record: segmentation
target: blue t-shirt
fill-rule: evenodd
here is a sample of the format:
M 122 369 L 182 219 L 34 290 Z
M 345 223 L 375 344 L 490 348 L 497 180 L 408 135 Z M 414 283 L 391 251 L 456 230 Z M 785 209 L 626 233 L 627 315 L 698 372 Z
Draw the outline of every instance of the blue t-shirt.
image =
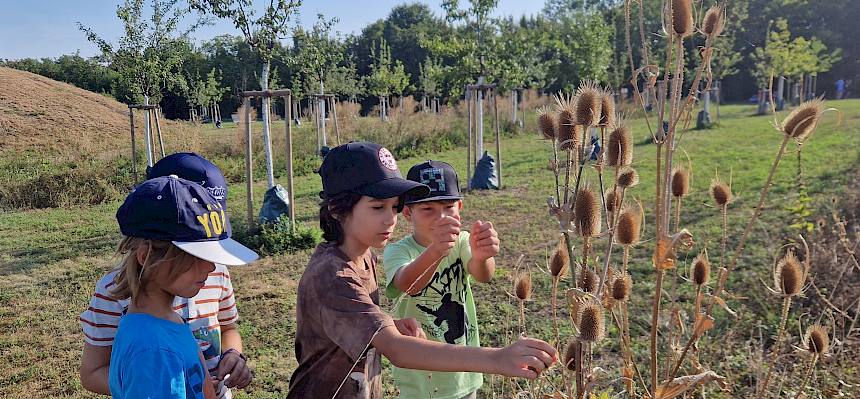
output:
M 204 370 L 200 362 L 198 345 L 187 325 L 173 322 L 146 314 L 133 313 L 123 316 L 119 324 L 111 355 L 109 373 L 109 386 L 112 397 L 116 399 L 145 398 L 197 399 L 203 399 Z

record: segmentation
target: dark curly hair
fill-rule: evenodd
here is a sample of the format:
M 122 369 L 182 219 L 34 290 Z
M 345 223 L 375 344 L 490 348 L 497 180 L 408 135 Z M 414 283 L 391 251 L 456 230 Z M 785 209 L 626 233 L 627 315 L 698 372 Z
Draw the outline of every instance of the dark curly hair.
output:
M 363 195 L 349 191 L 346 191 L 327 198 L 324 198 L 320 205 L 319 216 L 319 223 L 323 233 L 323 237 L 326 241 L 333 242 L 342 243 L 344 238 L 344 232 L 341 223 L 338 218 L 342 219 L 347 216 L 352 212 L 353 208 L 361 199 Z

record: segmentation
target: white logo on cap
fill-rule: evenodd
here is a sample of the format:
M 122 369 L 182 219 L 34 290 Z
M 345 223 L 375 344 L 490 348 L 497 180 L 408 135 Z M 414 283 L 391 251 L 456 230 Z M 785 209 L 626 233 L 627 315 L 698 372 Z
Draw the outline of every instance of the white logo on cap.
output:
M 398 169 L 396 161 L 394 157 L 390 152 L 390 151 L 383 147 L 378 152 L 378 156 L 381 164 L 386 168 L 393 171 L 397 171 Z

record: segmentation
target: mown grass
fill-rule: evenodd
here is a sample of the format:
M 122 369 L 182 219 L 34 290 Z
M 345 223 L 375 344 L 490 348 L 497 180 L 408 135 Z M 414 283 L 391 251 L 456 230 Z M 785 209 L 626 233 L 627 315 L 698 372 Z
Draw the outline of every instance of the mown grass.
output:
M 82 344 L 76 315 L 85 308 L 96 279 L 111 267 L 111 254 L 118 235 L 113 215 L 119 202 L 113 201 L 101 205 L 0 213 L 0 339 L 0 397 L 93 397 L 81 389 L 76 372 Z M 535 296 L 527 305 L 527 331 L 533 336 L 550 339 L 549 278 L 537 270 L 557 238 L 557 227 L 547 213 L 545 199 L 554 192 L 552 175 L 546 168 L 549 153 L 547 144 L 533 135 L 506 138 L 502 141 L 504 190 L 467 194 L 463 213 L 466 224 L 477 219 L 494 221 L 502 242 L 499 269 L 493 283 L 475 285 L 482 340 L 486 345 L 504 345 L 513 337 L 516 305 L 506 292 L 511 290 L 510 273 L 515 259 L 522 253 L 534 272 Z M 781 137 L 770 125 L 772 117 L 752 117 L 752 107 L 724 105 L 718 128 L 685 133 L 678 159 L 686 152 L 695 166 L 691 195 L 685 199 L 681 224 L 695 234 L 696 248 L 681 256 L 681 270 L 707 244 L 713 260 L 719 256 L 720 220 L 707 195 L 707 188 L 716 170 L 727 181 L 730 175 L 737 199 L 730 207 L 729 249 L 733 247 L 756 201 Z M 779 169 L 764 217 L 755 227 L 747 251 L 729 285 L 731 307 L 741 315 L 736 319 L 718 310 L 716 330 L 701 345 L 701 362 L 735 382 L 735 392 L 713 397 L 741 397 L 754 379 L 755 351 L 751 350 L 760 330 L 766 339 L 777 315 L 777 302 L 763 291 L 758 278 L 768 280 L 773 253 L 797 232 L 787 228 L 792 217 L 784 208 L 795 201 L 795 158 L 787 155 Z M 296 363 L 293 348 L 296 284 L 311 251 L 302 252 L 268 257 L 249 267 L 232 269 L 241 316 L 240 328 L 257 377 L 252 389 L 239 398 L 283 398 Z M 810 195 L 819 203 L 841 194 L 842 186 L 858 169 L 860 141 L 860 101 L 828 102 L 844 111 L 845 121 L 839 126 L 829 117 L 804 147 L 804 171 Z M 653 273 L 650 260 L 653 232 L 646 228 L 645 242 L 632 250 L 631 267 L 636 307 L 631 309 L 634 350 L 647 351 Z M 643 182 L 627 197 L 642 199 L 648 227 L 652 222 L 654 146 L 644 143 L 648 134 L 640 119 L 632 122 L 636 145 L 634 161 Z M 296 179 L 296 206 L 299 222 L 314 226 L 320 181 L 317 176 L 308 173 Z M 834 360 L 821 365 L 829 371 L 819 375 L 818 386 L 846 390 L 834 381 L 858 382 L 858 369 Z M 243 229 L 245 194 L 242 183 L 230 187 L 230 207 L 234 228 Z M 431 157 L 453 163 L 465 182 L 465 150 L 461 147 L 435 153 Z M 606 340 L 594 351 L 607 370 L 617 370 L 612 353 L 618 349 L 614 340 Z M 503 379 L 489 377 L 482 393 L 502 392 Z M 254 199 L 259 208 L 265 183 L 257 179 Z M 429 156 L 399 160 L 403 170 Z M 396 234 L 399 238 L 409 231 L 402 218 Z M 585 171 L 588 181 L 596 182 L 594 170 Z M 385 388 L 390 395 L 395 388 L 388 377 Z M 793 317 L 788 331 L 796 331 L 797 319 Z M 689 295 L 689 290 L 681 283 L 679 295 Z M 565 326 L 561 336 L 567 337 L 571 330 Z

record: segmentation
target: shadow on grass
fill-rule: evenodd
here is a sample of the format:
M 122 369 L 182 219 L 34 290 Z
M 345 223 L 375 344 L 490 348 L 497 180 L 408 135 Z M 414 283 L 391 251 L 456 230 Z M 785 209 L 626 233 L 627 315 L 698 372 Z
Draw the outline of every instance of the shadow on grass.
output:
M 119 236 L 113 233 L 104 235 L 64 242 L 48 244 L 35 248 L 11 251 L 11 260 L 6 263 L 0 264 L 0 276 L 27 272 L 67 259 L 75 258 L 84 254 L 89 255 L 104 255 L 111 254 L 119 241 Z

